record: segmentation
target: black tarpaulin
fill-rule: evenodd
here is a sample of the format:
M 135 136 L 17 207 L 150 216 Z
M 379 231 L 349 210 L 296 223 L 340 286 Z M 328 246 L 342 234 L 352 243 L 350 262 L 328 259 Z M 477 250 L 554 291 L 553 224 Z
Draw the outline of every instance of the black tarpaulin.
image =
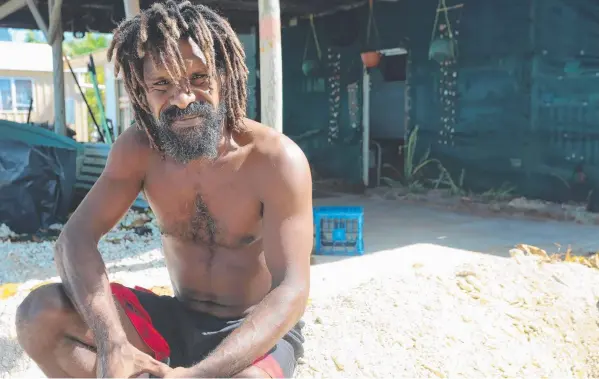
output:
M 45 146 L 32 146 L 20 141 L 6 140 L 0 140 L 0 222 L 5 224 L 16 233 L 34 233 L 41 229 L 45 229 L 55 223 L 64 221 L 69 211 L 71 197 L 76 179 L 76 161 L 77 151 L 68 149 Z

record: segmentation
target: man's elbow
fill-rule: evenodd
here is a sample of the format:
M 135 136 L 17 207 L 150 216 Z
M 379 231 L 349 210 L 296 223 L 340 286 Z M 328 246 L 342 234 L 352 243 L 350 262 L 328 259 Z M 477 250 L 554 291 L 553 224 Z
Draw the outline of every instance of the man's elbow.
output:
M 67 226 L 63 230 L 55 242 L 53 249 L 55 262 L 59 270 L 63 270 L 66 263 L 72 259 L 71 255 L 76 252 L 81 252 L 87 250 L 92 246 L 97 246 L 97 243 L 93 243 L 93 239 L 86 237 L 86 233 L 79 231 L 73 230 Z
M 309 296 L 310 289 L 309 280 L 295 280 L 293 281 L 283 282 L 282 287 L 286 297 L 293 306 L 295 308 L 303 313 L 307 305 Z

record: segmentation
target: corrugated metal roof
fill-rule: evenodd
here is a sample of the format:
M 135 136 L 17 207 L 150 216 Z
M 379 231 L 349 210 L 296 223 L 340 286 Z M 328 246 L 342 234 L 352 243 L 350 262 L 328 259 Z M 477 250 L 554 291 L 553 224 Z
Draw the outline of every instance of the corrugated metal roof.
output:
M 0 66 L 0 71 L 11 70 L 26 71 L 49 72 L 53 72 L 52 55 L 51 45 L 38 43 L 24 43 L 0 41 Z

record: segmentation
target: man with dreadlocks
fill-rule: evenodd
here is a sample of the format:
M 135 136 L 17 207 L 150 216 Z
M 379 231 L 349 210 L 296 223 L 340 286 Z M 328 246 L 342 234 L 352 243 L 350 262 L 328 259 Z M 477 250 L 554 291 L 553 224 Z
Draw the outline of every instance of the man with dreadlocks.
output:
M 305 155 L 292 141 L 272 129 L 245 118 L 247 71 L 243 49 L 230 24 L 206 6 L 171 1 L 158 3 L 117 27 L 108 55 L 122 75 L 135 112 L 136 127 L 128 128 L 115 142 L 102 175 L 66 224 L 55 246 L 55 259 L 62 283 L 43 286 L 32 291 L 18 308 L 16 325 L 19 343 L 48 377 L 133 377 L 145 373 L 160 377 L 292 377 L 298 358 L 303 354 L 302 315 L 306 306 L 309 288 L 310 257 L 313 239 L 311 174 Z M 140 287 L 130 288 L 110 282 L 97 243 L 121 219 L 140 191 L 144 191 L 161 231 L 164 257 L 175 296 L 159 296 Z

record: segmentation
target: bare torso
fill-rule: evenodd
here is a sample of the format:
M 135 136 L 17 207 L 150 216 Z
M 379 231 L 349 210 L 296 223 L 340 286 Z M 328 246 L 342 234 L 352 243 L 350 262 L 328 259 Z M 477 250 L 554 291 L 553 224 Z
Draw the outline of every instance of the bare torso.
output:
M 169 159 L 162 160 L 158 154 L 153 154 L 144 179 L 144 193 L 155 215 L 161 231 L 165 260 L 176 297 L 191 308 L 221 317 L 235 317 L 242 316 L 263 299 L 271 289 L 271 275 L 266 265 L 262 244 L 262 203 L 256 191 L 257 184 L 252 174 L 258 167 L 255 159 L 256 143 L 268 131 L 257 123 L 248 121 L 251 133 L 233 137 L 234 145 L 211 167 L 182 166 Z

